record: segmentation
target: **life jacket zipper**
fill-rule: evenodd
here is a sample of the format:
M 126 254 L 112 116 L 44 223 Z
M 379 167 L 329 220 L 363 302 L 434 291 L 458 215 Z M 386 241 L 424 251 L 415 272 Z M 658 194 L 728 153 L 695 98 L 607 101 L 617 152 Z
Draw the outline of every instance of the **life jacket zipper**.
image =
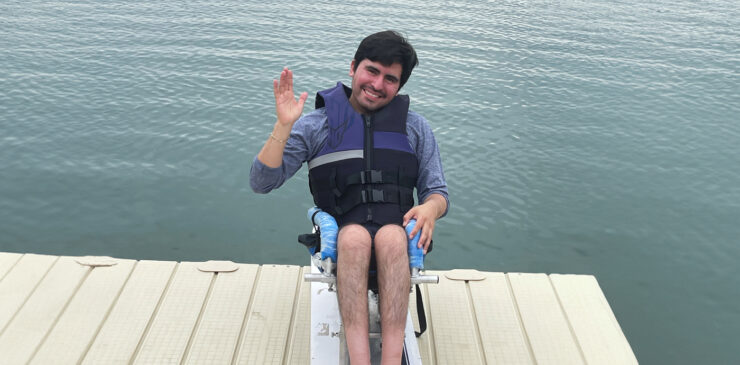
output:
M 372 170 L 373 166 L 373 153 L 374 149 L 373 132 L 373 117 L 368 115 L 363 115 L 363 119 L 365 124 L 364 143 L 364 150 L 365 170 L 368 171 Z M 368 199 L 372 198 L 372 185 L 368 184 L 363 187 L 363 188 Z M 373 220 L 371 205 L 368 202 L 367 207 L 367 214 L 366 221 L 368 222 Z

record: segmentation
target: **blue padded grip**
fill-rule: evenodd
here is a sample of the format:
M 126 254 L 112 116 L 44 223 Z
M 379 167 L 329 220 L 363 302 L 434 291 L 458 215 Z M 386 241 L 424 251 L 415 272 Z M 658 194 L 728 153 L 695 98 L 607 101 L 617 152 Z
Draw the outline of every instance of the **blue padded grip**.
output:
M 312 221 L 312 223 L 319 227 L 321 242 L 321 261 L 329 257 L 335 264 L 337 261 L 337 244 L 338 226 L 336 220 L 329 214 L 316 207 L 313 207 L 308 210 L 308 219 Z
M 423 269 L 424 255 L 423 248 L 419 248 L 417 247 L 421 234 L 421 228 L 413 238 L 409 239 L 408 242 L 409 264 L 410 268 L 416 268 Z M 411 219 L 405 228 L 407 235 L 411 233 L 416 223 L 416 219 Z

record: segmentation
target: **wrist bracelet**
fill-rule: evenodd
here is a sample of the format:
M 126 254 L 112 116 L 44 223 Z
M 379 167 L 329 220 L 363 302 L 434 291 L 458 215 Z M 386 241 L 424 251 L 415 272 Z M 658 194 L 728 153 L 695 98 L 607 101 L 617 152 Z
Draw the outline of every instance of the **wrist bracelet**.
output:
M 270 138 L 276 140 L 276 141 L 281 143 L 285 143 L 288 141 L 286 140 L 282 140 L 278 138 L 271 132 L 270 134 Z

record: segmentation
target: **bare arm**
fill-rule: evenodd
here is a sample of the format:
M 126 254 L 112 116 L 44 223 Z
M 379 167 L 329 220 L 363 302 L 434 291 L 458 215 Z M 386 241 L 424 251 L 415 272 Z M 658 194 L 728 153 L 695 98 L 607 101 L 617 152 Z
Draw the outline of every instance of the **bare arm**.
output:
M 271 134 L 268 138 L 257 157 L 262 163 L 269 167 L 275 168 L 281 166 L 285 145 L 289 137 L 293 125 L 301 115 L 308 93 L 304 91 L 296 101 L 293 88 L 293 72 L 286 67 L 281 73 L 280 80 L 273 80 L 273 88 L 275 99 L 277 120 Z

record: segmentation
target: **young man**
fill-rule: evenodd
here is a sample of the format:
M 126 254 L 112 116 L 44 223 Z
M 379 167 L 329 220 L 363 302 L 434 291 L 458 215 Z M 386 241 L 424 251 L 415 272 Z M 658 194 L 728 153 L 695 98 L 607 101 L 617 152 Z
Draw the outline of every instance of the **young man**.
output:
M 303 162 L 308 162 L 311 192 L 318 207 L 334 216 L 340 227 L 338 238 L 337 289 L 339 305 L 352 364 L 370 364 L 368 329 L 367 286 L 370 262 L 374 255 L 377 268 L 382 334 L 382 364 L 398 364 L 401 358 L 410 284 L 406 234 L 403 227 L 413 218 L 417 223 L 411 237 L 421 228 L 422 233 L 419 245 L 426 252 L 431 242 L 436 220 L 446 214 L 449 202 L 437 144 L 426 119 L 409 110 L 409 96 L 397 95 L 418 62 L 415 51 L 405 38 L 393 31 L 385 31 L 368 36 L 362 41 L 350 65 L 351 89 L 338 82 L 336 87 L 318 92 L 316 102 L 316 110 L 301 117 L 307 93 L 303 92 L 296 101 L 293 89 L 293 73 L 286 67 L 278 80 L 273 81 L 277 121 L 268 139 L 254 161 L 250 176 L 250 184 L 255 192 L 266 193 L 280 186 L 299 169 Z M 413 192 L 415 187 L 420 204 L 414 207 Z

